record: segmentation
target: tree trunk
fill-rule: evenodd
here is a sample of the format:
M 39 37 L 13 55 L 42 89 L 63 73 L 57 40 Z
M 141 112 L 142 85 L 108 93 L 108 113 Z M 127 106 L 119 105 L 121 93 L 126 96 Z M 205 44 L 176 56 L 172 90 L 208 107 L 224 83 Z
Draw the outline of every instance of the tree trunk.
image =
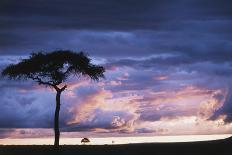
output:
M 60 100 L 61 92 L 63 92 L 59 90 L 58 92 L 57 90 L 56 99 L 56 107 L 55 112 L 54 123 L 54 127 L 55 137 L 54 146 L 58 147 L 59 145 L 59 139 L 60 135 L 59 126 L 59 118 L 60 104 Z

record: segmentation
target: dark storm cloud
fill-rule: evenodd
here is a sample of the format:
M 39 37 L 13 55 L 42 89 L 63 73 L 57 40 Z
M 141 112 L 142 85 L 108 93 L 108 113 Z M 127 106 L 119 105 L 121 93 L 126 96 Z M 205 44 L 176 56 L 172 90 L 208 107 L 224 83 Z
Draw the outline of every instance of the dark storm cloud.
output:
M 53 127 L 53 117 L 54 105 L 53 107 L 54 100 L 53 93 L 49 92 L 49 91 L 45 93 L 33 85 L 34 84 L 29 82 L 27 83 L 17 82 L 2 80 L 0 82 L 1 106 L 1 107 L 0 128 L 24 128 L 22 127 L 31 128 L 39 128 L 37 127 L 45 128 L 49 128 Z M 61 109 L 61 114 L 65 117 L 62 117 L 60 121 L 61 127 L 65 125 L 70 116 L 67 112 L 67 108 Z
M 35 50 L 61 48 L 85 49 L 99 56 L 109 55 L 113 56 L 117 55 L 108 53 L 126 54 L 131 55 L 131 53 L 138 55 L 142 53 L 153 54 L 151 53 L 183 51 L 194 54 L 198 49 L 192 46 L 202 47 L 198 44 L 206 44 L 200 40 L 192 45 L 181 44 L 188 40 L 194 39 L 194 35 L 201 36 L 199 33 L 216 34 L 213 38 L 220 38 L 216 41 L 231 39 L 231 35 L 227 33 L 231 31 L 231 11 L 230 7 L 231 2 L 227 0 L 217 1 L 206 0 L 203 2 L 199 0 L 188 0 L 190 1 L 179 0 L 175 1 L 169 0 L 164 1 L 160 0 L 148 0 L 142 1 L 124 0 L 78 1 L 71 0 L 67 1 L 61 0 L 52 0 L 44 1 L 36 0 L 32 1 L 26 0 L 19 1 L 13 0 L 4 0 L 0 2 L 0 41 L 1 53 L 10 54 L 8 53 L 19 54 L 28 53 Z M 163 39 L 158 39 L 161 41 L 156 41 L 158 37 L 165 37 L 155 33 L 151 33 L 151 37 L 135 35 L 134 38 L 124 39 L 120 42 L 111 37 L 107 37 L 103 34 L 97 37 L 89 36 L 88 39 L 95 38 L 95 45 L 90 45 L 88 41 L 82 37 L 80 37 L 81 42 L 76 41 L 72 36 L 72 32 L 68 32 L 65 30 L 84 30 L 82 29 L 94 31 L 110 32 L 115 31 L 130 32 L 138 30 L 154 31 L 158 32 L 171 31 L 177 31 L 178 35 L 167 36 Z M 226 42 L 222 42 L 226 49 L 222 50 L 231 51 L 231 44 Z M 202 51 L 214 49 L 214 47 L 210 48 L 204 45 Z M 156 46 L 146 45 L 142 44 L 143 40 Z M 180 45 L 170 46 L 168 45 L 179 41 Z M 106 44 L 100 44 L 105 40 Z M 78 35 L 73 37 L 78 39 Z M 66 32 L 57 32 L 57 30 L 62 31 Z M 172 37 L 174 40 L 167 39 Z M 217 47 L 221 50 L 221 46 Z M 184 38 L 180 40 L 177 38 Z M 195 38 L 197 41 L 199 38 Z
M 174 107 L 176 106 L 171 107 L 173 106 L 167 106 L 164 108 L 167 108 L 161 111 L 154 109 L 148 109 L 140 111 L 141 115 L 140 114 L 140 119 L 144 121 L 150 121 L 152 122 L 161 120 L 161 118 L 165 116 L 167 118 L 173 119 L 183 116 L 193 116 L 194 114 L 193 115 L 189 109 L 189 111 L 185 109 L 183 110 L 176 110 L 176 109 L 172 111 L 173 110 L 168 110 Z M 174 111 L 176 112 L 173 112 Z
M 57 28 L 69 28 L 112 29 L 122 29 L 126 30 L 137 29 L 153 28 L 162 23 L 162 21 L 166 22 L 169 20 L 196 19 L 201 19 L 220 18 L 227 19 L 232 13 L 230 6 L 231 2 L 227 0 L 215 1 L 206 0 L 203 2 L 199 0 L 188 0 L 190 1 L 179 0 L 175 1 L 169 0 L 164 1 L 160 0 L 146 0 L 142 1 L 126 0 L 104 0 L 98 1 L 92 0 L 82 1 L 68 0 L 70 1 L 58 0 L 50 0 L 46 1 L 34 0 L 35 1 L 25 0 L 18 1 L 16 0 L 4 0 L 0 2 L 1 10 L 0 12 L 1 20 L 4 21 L 1 27 L 5 27 L 14 26 L 18 27 L 33 26 L 37 26 Z
M 15 128 L 30 127 L 32 128 L 40 126 L 43 127 L 51 127 L 52 125 L 52 120 L 49 119 L 49 113 L 45 112 L 48 110 L 43 110 L 43 107 L 37 102 L 37 104 L 35 98 L 33 98 L 26 96 L 23 97 L 19 94 L 11 89 L 11 90 L 3 89 L 5 90 L 0 90 L 0 92 L 2 95 L 1 104 L 2 108 L 0 120 L 0 127 L 3 128 Z M 14 94 L 16 95 L 11 95 Z
M 232 100 L 232 96 L 231 89 L 232 89 L 230 86 L 230 90 L 229 92 L 231 93 L 229 93 L 223 106 L 215 112 L 213 116 L 209 119 L 214 120 L 216 119 L 222 115 L 225 115 L 226 116 L 225 123 L 231 123 L 232 121 L 232 103 L 231 105 Z
M 8 128 L 6 131 L 6 129 L 2 129 L 1 127 L 0 132 L 0 138 L 3 139 L 1 138 L 6 138 L 10 137 L 11 134 L 15 132 L 15 129 Z
M 214 73 L 230 75 L 231 71 L 230 72 L 231 67 L 232 53 L 227 52 L 224 56 L 222 51 L 222 55 L 215 53 L 215 55 L 211 55 L 201 54 L 193 56 L 192 57 L 187 55 L 172 56 L 164 57 L 160 56 L 151 58 L 142 59 L 127 59 L 111 60 L 105 65 L 108 66 L 113 66 L 130 67 L 137 68 L 137 67 L 146 69 L 155 68 L 153 69 L 158 68 L 158 70 L 163 70 L 160 68 L 181 67 L 184 69 L 190 70 L 198 70 L 207 71 L 196 67 L 198 63 L 206 63 L 204 64 L 199 64 L 206 67 L 215 67 L 213 68 L 208 68 L 208 71 L 213 70 L 216 72 Z M 219 66 L 220 67 L 224 66 L 222 67 L 224 68 L 218 68 L 217 70 L 217 62 Z M 227 63 L 229 64 L 222 64 L 224 63 L 228 62 Z
M 149 0 L 142 3 L 130 0 L 122 1 L 109 0 L 97 1 L 78 1 L 72 0 L 68 1 L 60 0 L 53 0 L 42 2 L 38 0 L 32 1 L 24 0 L 19 2 L 19 1 L 14 0 L 12 1 L 1 1 L 1 15 L 3 23 L 1 26 L 4 28 L 9 26 L 16 27 L 26 26 L 52 28 L 62 28 L 101 29 L 127 29 L 132 26 L 138 27 L 145 26 L 142 21 L 144 20 L 143 18 L 149 10 L 153 9 L 154 4 L 158 4 L 157 2 Z M 36 19 L 32 17 L 37 17 Z

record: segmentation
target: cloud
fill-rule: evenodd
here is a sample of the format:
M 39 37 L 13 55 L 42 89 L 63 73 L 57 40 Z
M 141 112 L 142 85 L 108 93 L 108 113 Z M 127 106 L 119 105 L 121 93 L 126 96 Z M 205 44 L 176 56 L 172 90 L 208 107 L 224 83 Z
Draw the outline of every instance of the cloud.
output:
M 106 28 L 122 29 L 126 30 L 130 28 L 152 28 L 170 19 L 177 21 L 187 19 L 209 19 L 213 17 L 216 18 L 229 18 L 231 14 L 230 8 L 228 6 L 228 1 L 224 0 L 219 2 L 212 2 L 208 0 L 203 2 L 199 0 L 195 1 L 189 1 L 187 2 L 180 0 L 174 2 L 170 0 L 164 2 L 160 0 L 146 0 L 142 3 L 139 1 L 125 0 L 127 1 L 117 1 L 113 0 L 97 2 L 93 1 L 84 1 L 86 2 L 72 0 L 68 2 L 61 0 L 58 1 L 50 0 L 45 3 L 41 4 L 39 0 L 34 1 L 33 3 L 27 0 L 19 2 L 15 0 L 11 0 L 10 2 L 4 1 L 1 2 L 1 10 L 0 14 L 3 21 L 6 18 L 12 19 L 1 26 L 4 27 L 8 26 L 11 22 L 11 26 L 23 26 L 22 23 L 27 24 L 27 26 L 45 26 L 55 28 L 71 28 L 75 27 L 82 28 L 95 28 L 101 29 Z M 16 17 L 21 20 L 15 20 Z M 36 20 L 32 17 L 38 17 Z
M 19 3 L 15 0 L 9 1 L 0 1 L 1 8 L 0 15 L 1 28 L 0 33 L 1 34 L 0 49 L 1 54 L 27 54 L 33 51 L 44 50 L 51 50 L 57 48 L 68 48 L 78 50 L 84 50 L 95 56 L 106 57 L 132 57 L 151 56 L 154 54 L 178 54 L 183 55 L 188 59 L 192 58 L 204 61 L 205 59 L 231 60 L 231 22 L 230 18 L 231 14 L 230 8 L 228 8 L 229 2 L 225 0 L 218 2 L 212 2 L 208 0 L 202 2 L 199 0 L 195 1 L 191 0 L 187 2 L 180 0 L 174 2 L 170 0 L 164 2 L 160 0 L 147 0 L 142 2 L 129 0 L 125 1 L 119 1 L 111 0 L 98 2 L 92 1 L 81 2 L 72 0 L 68 2 L 61 0 L 58 1 L 50 0 L 42 4 L 37 0 L 32 2 L 25 0 Z
M 84 119 L 92 119 L 93 116 L 94 118 L 94 110 L 99 107 L 101 106 L 101 105 L 104 101 L 107 96 L 111 96 L 111 93 L 103 89 L 97 90 L 92 90 L 91 88 L 87 89 L 83 89 L 89 93 L 86 93 L 86 94 L 82 91 L 78 90 L 81 94 L 77 94 L 81 96 L 82 96 L 82 98 L 79 98 L 78 102 L 82 102 L 78 104 L 75 104 L 75 106 L 70 108 L 70 112 L 76 114 L 76 119 L 75 117 L 73 121 L 69 122 L 71 123 L 73 122 L 77 123 Z M 84 96 L 83 98 L 84 93 L 86 96 Z M 92 92 L 89 92 L 90 91 Z
M 97 83 L 93 83 L 87 79 L 78 79 L 70 78 L 68 82 L 68 88 L 62 95 L 62 102 L 60 118 L 60 125 L 66 136 L 89 132 L 96 133 L 100 135 L 141 134 L 192 134 L 214 133 L 231 133 L 231 98 L 232 44 L 231 29 L 232 25 L 231 18 L 232 14 L 229 1 L 223 0 L 219 1 L 203 0 L 178 0 L 174 1 L 148 0 L 143 1 L 121 0 L 86 1 L 72 0 L 67 2 L 63 0 L 49 0 L 45 2 L 24 0 L 19 1 L 15 0 L 1 0 L 0 5 L 0 69 L 25 57 L 33 51 L 60 49 L 69 49 L 88 52 L 95 62 L 107 68 L 106 79 Z M 48 88 L 41 87 L 30 81 L 19 82 L 0 78 L 0 92 L 2 113 L 0 119 L 0 128 L 14 129 L 16 137 L 28 137 L 35 134 L 34 132 L 24 128 L 43 128 L 47 131 L 53 127 L 54 99 L 55 92 Z M 10 137 L 14 135 L 2 131 L 2 137 Z M 45 130 L 44 135 L 49 135 Z
M 10 129 L 12 128 L 6 130 L 4 129 L 0 129 L 0 137 L 1 139 L 11 137 L 11 134 L 15 132 L 15 129 Z
M 116 127 L 114 128 L 120 127 L 124 125 L 126 124 L 124 123 L 126 123 L 124 119 L 119 117 L 120 116 L 114 116 L 112 122 L 111 121 L 111 126 Z
M 85 87 L 87 86 L 80 88 L 79 89 L 77 93 L 77 102 L 79 103 L 73 103 L 71 107 L 69 108 L 69 112 L 73 114 L 73 118 L 72 119 L 68 121 L 68 123 L 67 127 L 62 130 L 65 131 L 95 131 L 96 129 L 96 133 L 99 129 L 106 129 L 107 132 L 115 132 L 120 130 L 124 130 L 129 131 L 131 127 L 131 123 L 135 120 L 136 115 L 131 112 L 130 106 L 126 108 L 130 111 L 126 111 L 124 106 L 124 110 L 123 108 L 122 102 L 118 107 L 116 105 L 114 109 L 111 107 L 116 104 L 113 104 L 114 100 L 111 92 L 103 89 L 104 88 L 99 88 L 94 90 L 92 87 Z
M 162 119 L 162 117 L 166 117 L 172 119 L 177 117 L 188 116 L 196 116 L 202 118 L 208 119 L 209 118 L 213 115 L 215 111 L 222 107 L 222 106 L 227 95 L 225 91 L 223 90 L 208 90 L 200 88 L 191 87 L 187 87 L 183 89 L 175 92 L 165 92 L 158 94 L 152 93 L 146 96 L 150 96 L 139 101 L 141 102 L 139 109 L 138 107 L 138 113 L 140 113 L 140 119 L 146 121 L 156 121 Z M 220 96 L 220 99 L 216 97 L 216 96 Z
M 35 128 L 23 128 L 19 129 L 15 128 L 2 128 L 0 131 L 0 138 L 4 139 L 5 138 L 42 138 L 42 137 L 44 138 L 53 137 L 53 133 L 52 129 Z
M 53 116 L 55 105 L 55 95 L 53 91 L 49 88 L 43 87 L 38 87 L 29 82 L 25 82 L 23 83 L 19 82 L 7 81 L 2 81 L 0 90 L 2 111 L 0 119 L 0 124 L 1 128 L 39 128 L 37 127 L 44 128 L 49 128 L 53 127 Z M 60 113 L 64 116 L 60 120 L 60 125 L 63 126 L 68 118 L 70 116 L 66 113 L 66 109 L 62 109 Z
M 231 123 L 232 119 L 231 110 L 232 110 L 231 97 L 231 91 L 229 91 L 230 93 L 226 98 L 226 99 L 222 107 L 216 110 L 214 114 L 213 113 L 212 117 L 210 117 L 211 120 L 215 120 L 223 116 L 225 116 L 225 120 L 224 118 L 225 123 Z
M 194 135 L 203 134 L 207 134 L 205 135 L 212 134 L 230 134 L 232 130 L 232 128 L 231 124 L 224 124 L 224 117 L 221 117 L 216 120 L 212 121 L 210 120 L 206 120 L 199 118 L 195 116 L 188 116 L 186 117 L 177 117 L 174 119 L 164 118 L 158 121 L 152 122 L 142 122 L 140 125 L 141 129 L 144 125 L 145 127 L 151 130 L 159 129 L 163 129 L 163 133 L 157 133 L 159 136 L 159 134 L 172 135 L 191 135 L 196 134 Z M 155 134 L 155 133 L 156 132 L 152 133 Z

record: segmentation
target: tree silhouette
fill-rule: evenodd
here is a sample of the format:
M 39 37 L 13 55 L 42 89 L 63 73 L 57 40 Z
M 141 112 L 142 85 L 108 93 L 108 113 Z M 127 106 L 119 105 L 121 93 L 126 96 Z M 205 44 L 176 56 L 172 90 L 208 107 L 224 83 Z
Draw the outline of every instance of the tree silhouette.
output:
M 81 141 L 81 143 L 85 144 L 90 142 L 91 141 L 87 138 L 83 138 Z
M 78 53 L 68 50 L 57 50 L 50 53 L 44 53 L 40 52 L 36 53 L 32 53 L 28 59 L 22 59 L 18 64 L 12 64 L 8 66 L 2 71 L 2 75 L 14 80 L 27 80 L 31 79 L 36 82 L 40 85 L 50 86 L 56 90 L 56 105 L 54 121 L 54 126 L 55 138 L 54 145 L 59 147 L 59 139 L 60 135 L 59 126 L 60 97 L 62 92 L 68 87 L 64 83 L 71 74 L 77 77 L 84 76 L 90 77 L 93 80 L 97 81 L 101 78 L 104 78 L 104 74 L 105 70 L 102 66 L 98 66 L 91 63 L 91 59 L 87 55 L 82 52 Z

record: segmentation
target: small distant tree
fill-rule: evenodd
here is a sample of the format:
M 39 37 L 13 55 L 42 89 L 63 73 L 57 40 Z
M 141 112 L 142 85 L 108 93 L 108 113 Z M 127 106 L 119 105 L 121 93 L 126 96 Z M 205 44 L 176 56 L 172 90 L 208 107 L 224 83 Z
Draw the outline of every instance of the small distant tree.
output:
M 30 79 L 36 82 L 40 85 L 43 85 L 51 87 L 56 91 L 56 105 L 54 121 L 54 126 L 55 138 L 54 145 L 59 147 L 59 139 L 60 135 L 59 126 L 60 97 L 62 92 L 68 87 L 64 82 L 65 82 L 71 74 L 77 77 L 84 76 L 90 77 L 93 81 L 94 80 L 98 81 L 100 78 L 104 78 L 104 74 L 105 70 L 102 66 L 98 66 L 91 63 L 91 59 L 87 55 L 82 52 L 78 53 L 68 50 L 57 50 L 50 53 L 44 53 L 40 52 L 36 53 L 32 53 L 28 59 L 24 59 L 20 61 L 20 62 L 16 64 L 12 64 L 7 67 L 2 71 L 2 75 L 14 80 L 28 80 Z
M 81 141 L 81 143 L 86 144 L 86 143 L 90 143 L 90 140 L 87 138 L 83 138 Z

